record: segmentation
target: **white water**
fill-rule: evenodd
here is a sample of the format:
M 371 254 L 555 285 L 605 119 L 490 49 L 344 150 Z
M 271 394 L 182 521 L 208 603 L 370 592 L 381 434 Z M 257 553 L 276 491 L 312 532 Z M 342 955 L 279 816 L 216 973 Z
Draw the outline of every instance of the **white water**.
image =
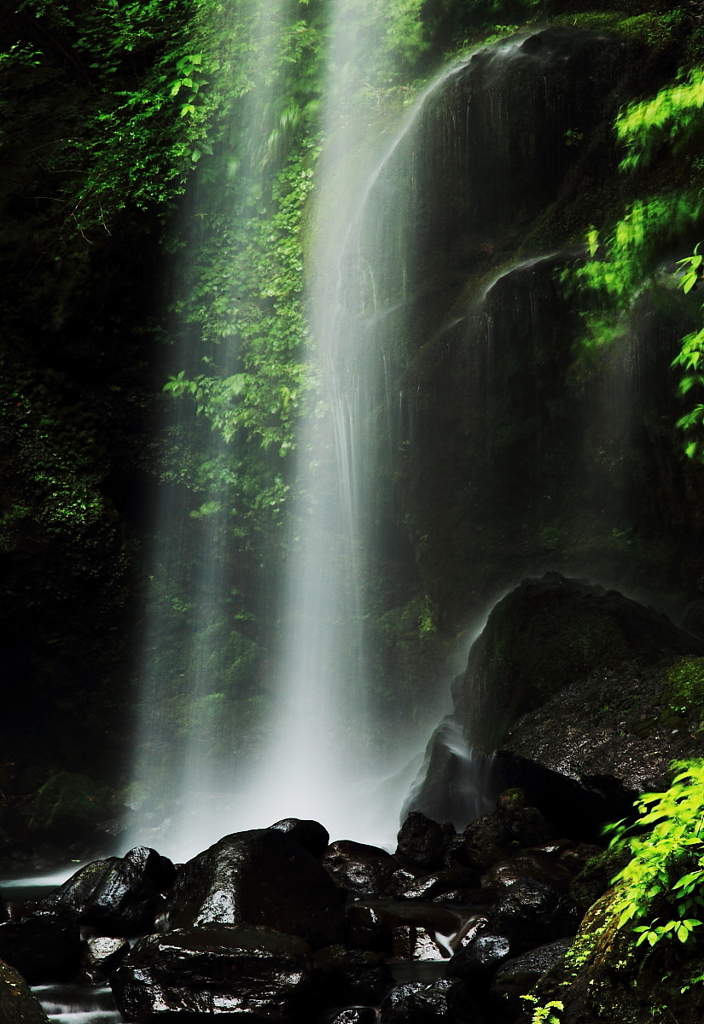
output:
M 384 721 L 366 653 L 371 539 L 375 512 L 389 488 L 388 459 L 399 439 L 402 402 L 395 383 L 406 364 L 404 326 L 413 313 L 407 282 L 413 279 L 416 250 L 414 152 L 423 142 L 414 138 L 426 101 L 470 61 L 472 55 L 444 69 L 422 92 L 392 135 L 373 151 L 364 119 L 357 108 L 363 38 L 342 10 L 333 18 L 323 132 L 327 140 L 318 167 L 308 310 L 312 346 L 311 369 L 320 386 L 300 430 L 290 562 L 282 612 L 283 626 L 273 674 L 275 709 L 261 763 L 243 765 L 233 750 L 236 725 L 228 721 L 228 706 L 212 688 L 225 667 L 218 653 L 222 638 L 215 626 L 228 596 L 222 533 L 202 527 L 199 550 L 189 552 L 185 525 L 189 511 L 165 498 L 158 514 L 165 548 L 156 558 L 154 593 L 191 606 L 192 634 L 184 637 L 181 664 L 164 666 L 160 650 L 164 619 L 155 613 L 147 631 L 143 672 L 145 684 L 137 749 L 133 822 L 127 845 L 146 843 L 179 860 L 191 856 L 228 832 L 267 825 L 284 816 L 320 819 L 332 836 L 392 847 L 400 812 L 419 765 L 427 738 L 448 700 L 441 684 L 423 719 Z M 259 17 L 258 65 L 263 76 L 261 87 L 252 91 L 242 131 L 252 151 L 264 149 L 270 128 L 266 114 L 272 99 L 264 70 L 270 55 L 264 26 L 276 18 L 268 0 Z M 222 376 L 232 371 L 233 352 L 211 353 Z M 174 584 L 189 561 L 199 568 L 180 590 Z M 515 39 L 494 48 L 494 58 L 512 53 L 521 43 Z M 242 190 L 256 191 L 257 161 L 249 161 L 250 175 Z M 386 452 L 376 450 L 379 429 L 389 432 Z M 405 181 L 396 182 L 397 165 L 406 161 Z M 227 495 L 213 490 L 208 500 L 227 502 Z M 214 440 L 213 459 L 228 455 Z M 176 360 L 188 365 L 185 351 Z
M 331 835 L 393 848 L 399 815 L 427 740 L 428 722 L 414 731 L 400 720 L 392 733 L 379 734 L 377 706 L 365 654 L 366 605 L 365 580 L 370 541 L 368 519 L 389 479 L 375 477 L 375 416 L 380 415 L 388 430 L 400 400 L 389 383 L 389 365 L 397 339 L 389 336 L 385 318 L 404 306 L 404 288 L 415 241 L 402 221 L 408 197 L 401 188 L 380 201 L 374 191 L 394 155 L 413 133 L 426 100 L 469 62 L 469 56 L 443 70 L 422 92 L 368 171 L 360 171 L 357 155 L 365 143 L 348 99 L 355 94 L 348 81 L 331 79 L 328 87 L 327 134 L 331 141 L 322 156 L 318 185 L 320 195 L 313 248 L 317 265 L 310 300 L 310 325 L 315 344 L 313 359 L 325 415 L 321 420 L 311 415 L 304 424 L 300 443 L 298 507 L 295 511 L 297 543 L 289 574 L 284 638 L 277 671 L 278 711 L 272 726 L 268 760 L 256 778 L 249 798 L 262 823 L 286 816 L 311 817 L 322 821 Z M 363 236 L 370 220 L 396 229 L 395 245 L 373 252 Z M 356 62 L 354 40 L 339 29 L 332 66 L 350 67 Z M 378 283 L 388 271 L 386 264 L 396 265 L 395 279 L 402 282 L 393 305 L 385 305 Z

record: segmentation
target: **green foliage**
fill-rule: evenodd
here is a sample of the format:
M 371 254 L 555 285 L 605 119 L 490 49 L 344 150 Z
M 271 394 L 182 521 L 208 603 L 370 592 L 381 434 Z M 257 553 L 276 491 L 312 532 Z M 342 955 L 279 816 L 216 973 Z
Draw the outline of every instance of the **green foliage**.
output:
M 587 349 L 610 343 L 625 331 L 640 295 L 653 284 L 657 260 L 670 244 L 690 235 L 701 221 L 704 210 L 700 188 L 694 187 L 702 161 L 699 153 L 704 122 L 704 68 L 694 67 L 685 78 L 663 89 L 651 100 L 630 104 L 616 119 L 615 127 L 618 140 L 626 147 L 620 169 L 631 173 L 648 165 L 664 151 L 691 167 L 693 184 L 634 201 L 613 227 L 600 248 L 597 229 L 590 229 L 586 241 L 590 259 L 575 271 L 575 278 L 580 284 L 600 296 L 602 308 L 585 315 L 584 345 Z M 682 396 L 703 385 L 704 329 L 685 334 L 672 365 L 684 371 L 677 388 Z M 686 456 L 701 458 L 704 452 L 701 436 L 704 423 L 704 403 L 698 402 L 676 422 L 686 434 L 684 449 Z M 688 295 L 695 287 L 702 273 L 702 257 L 697 246 L 691 255 L 680 260 L 679 286 Z
M 635 803 L 640 815 L 635 826 L 620 822 L 606 829 L 613 833 L 611 849 L 627 848 L 632 858 L 613 880 L 621 890 L 614 908 L 620 928 L 629 921 L 638 937 L 637 946 L 647 942 L 651 947 L 666 940 L 688 945 L 693 941 L 695 929 L 701 926 L 701 909 L 704 905 L 704 839 L 701 834 L 704 823 L 704 760 L 695 760 L 675 766 L 680 769 L 666 793 L 646 793 Z M 644 924 L 633 924 L 644 919 Z
M 551 1000 L 542 1006 L 538 1005 L 539 1001 L 535 996 L 529 994 L 519 997 L 535 1005 L 534 1007 L 531 1019 L 531 1024 L 560 1024 L 560 1016 L 552 1011 L 564 1011 L 564 1003 L 558 1000 Z
M 621 162 L 621 169 L 631 171 L 649 162 L 660 147 L 666 145 L 672 147 L 676 153 L 688 146 L 694 136 L 699 136 L 704 122 L 704 68 L 696 67 L 691 69 L 686 79 L 661 90 L 652 100 L 631 104 L 618 117 L 615 125 L 618 138 L 625 146 L 626 154 Z

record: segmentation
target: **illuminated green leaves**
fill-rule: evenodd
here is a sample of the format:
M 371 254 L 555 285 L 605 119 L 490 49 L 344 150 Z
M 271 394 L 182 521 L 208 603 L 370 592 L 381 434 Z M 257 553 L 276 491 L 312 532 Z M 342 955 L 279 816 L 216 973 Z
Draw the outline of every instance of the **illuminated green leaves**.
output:
M 656 901 L 660 907 L 664 900 L 673 915 L 668 919 L 658 916 L 633 928 L 639 946 L 645 943 L 652 947 L 662 940 L 676 940 L 685 945 L 692 937 L 695 929 L 702 924 L 698 916 L 704 906 L 704 760 L 694 760 L 678 766 L 682 769 L 664 793 L 646 793 L 635 803 L 640 815 L 634 827 L 622 821 L 608 829 L 614 834 L 610 847 L 627 848 L 633 857 L 613 881 L 621 886 L 621 895 L 615 906 L 618 916 L 618 927 L 649 916 Z

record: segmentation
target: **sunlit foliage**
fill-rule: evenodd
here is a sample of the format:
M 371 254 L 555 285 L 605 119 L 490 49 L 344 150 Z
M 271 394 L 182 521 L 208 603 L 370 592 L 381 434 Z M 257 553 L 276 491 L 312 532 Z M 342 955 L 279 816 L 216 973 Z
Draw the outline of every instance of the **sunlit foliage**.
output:
M 630 922 L 638 937 L 636 945 L 647 943 L 652 947 L 666 939 L 688 945 L 694 938 L 694 931 L 703 924 L 700 919 L 704 905 L 704 761 L 695 760 L 677 765 L 679 771 L 668 790 L 661 793 L 646 793 L 635 803 L 639 816 L 635 825 L 622 821 L 608 829 L 613 833 L 612 848 L 626 847 L 632 858 L 613 881 L 620 886 L 621 895 L 615 907 L 620 927 Z

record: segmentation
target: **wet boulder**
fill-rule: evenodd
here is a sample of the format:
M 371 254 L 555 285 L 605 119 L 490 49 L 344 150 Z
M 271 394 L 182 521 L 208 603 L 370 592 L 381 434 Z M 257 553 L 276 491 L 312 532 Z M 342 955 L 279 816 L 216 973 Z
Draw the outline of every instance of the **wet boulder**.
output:
M 398 834 L 396 857 L 402 862 L 414 867 L 432 870 L 443 866 L 445 856 L 455 835 L 455 830 L 451 822 L 437 823 L 418 811 L 412 811 L 405 819 Z
M 90 981 L 99 982 L 105 981 L 110 973 L 115 969 L 130 951 L 130 945 L 125 938 L 95 937 L 87 940 L 86 947 L 83 954 L 82 963 L 83 972 Z
M 314 820 L 308 819 L 287 818 L 279 821 L 270 826 L 271 829 L 283 832 L 317 858 L 323 857 L 329 843 L 329 834 L 322 824 Z
M 533 879 L 523 879 L 514 883 L 500 897 L 489 915 L 489 930 L 507 937 L 524 950 L 576 934 L 583 914 L 573 899 L 544 882 Z
M 140 939 L 109 980 L 117 1006 L 124 1019 L 139 1022 L 182 1019 L 190 1023 L 221 1015 L 226 1019 L 282 1024 L 300 1018 L 299 1012 L 307 1005 L 311 979 L 310 948 L 302 939 L 262 927 L 211 925 L 177 930 L 165 935 L 151 935 Z
M 457 979 L 441 979 L 431 983 L 417 981 L 403 984 L 394 989 L 380 1005 L 380 1024 L 433 1024 L 441 1022 L 447 1024 L 479 1024 L 480 1017 L 463 983 Z
M 317 952 L 313 959 L 313 982 L 315 1003 L 322 1008 L 338 1007 L 348 1005 L 378 1005 L 393 985 L 393 979 L 390 969 L 380 955 L 371 951 L 349 950 L 339 945 L 325 948 Z
M 667 655 L 704 654 L 703 642 L 675 626 L 667 616 L 615 592 L 552 572 L 538 579 L 527 579 L 494 606 L 484 630 L 471 649 L 465 676 L 452 695 L 470 747 L 489 753 L 501 746 L 507 732 L 521 716 L 538 709 L 568 685 L 588 677 L 593 670 L 615 667 L 627 662 L 651 666 Z
M 377 1024 L 378 1017 L 376 1009 L 373 1007 L 358 1006 L 346 1008 L 338 1013 L 330 1020 L 330 1024 Z
M 506 858 L 524 848 L 546 843 L 552 838 L 552 830 L 540 811 L 527 803 L 525 794 L 522 789 L 516 787 L 504 791 L 499 795 L 496 810 L 472 822 L 452 841 L 448 854 L 448 861 L 472 867 L 479 871 L 484 871 L 498 861 Z
M 345 895 L 314 856 L 286 833 L 276 829 L 260 829 L 228 835 L 180 868 L 160 922 L 163 931 L 215 924 L 234 924 L 263 925 L 304 939 L 315 949 L 340 942 L 343 932 Z
M 398 862 L 386 851 L 380 848 L 343 839 L 332 844 L 325 851 L 322 861 L 324 867 L 338 884 L 345 889 L 358 894 L 381 894 L 387 891 L 392 874 L 398 867 Z
M 31 984 L 37 984 L 64 979 L 71 976 L 79 968 L 81 952 L 79 925 L 73 914 L 65 908 L 58 907 L 53 911 L 39 911 L 20 921 L 11 921 L 0 924 L 0 959 L 14 968 Z
M 441 898 L 443 894 L 463 889 L 472 889 L 476 887 L 479 880 L 477 872 L 470 868 L 462 866 L 456 866 L 418 877 L 392 877 L 389 894 L 404 899 L 432 900 L 436 898 Z
M 133 936 L 154 930 L 154 919 L 164 902 L 164 893 L 172 886 L 175 876 L 175 869 L 171 861 L 146 847 L 135 847 L 122 858 L 113 857 L 93 862 L 78 871 L 57 890 L 41 901 L 40 908 L 46 910 L 61 908 L 69 909 L 82 924 L 89 925 L 100 934 L 115 937 Z
M 508 960 L 499 967 L 491 986 L 491 992 L 501 1005 L 518 1014 L 522 1008 L 521 996 L 527 994 L 544 974 L 561 961 L 571 944 L 571 939 L 563 939 L 535 948 L 518 957 Z
M 5 963 L 0 961 L 0 1020 L 5 1024 L 48 1024 L 48 1019 L 24 978 L 16 970 Z
M 455 953 L 447 968 L 446 977 L 451 978 L 458 978 L 466 984 L 471 991 L 482 988 L 488 989 L 491 979 L 496 971 L 511 955 L 511 941 L 505 936 L 488 933 L 484 929 L 472 942 Z
M 544 853 L 537 851 L 526 851 L 495 864 L 481 876 L 481 884 L 489 888 L 501 890 L 510 887 L 517 881 L 529 878 L 545 882 L 560 891 L 567 892 L 575 876 L 573 872 Z
M 349 905 L 346 912 L 346 923 L 347 945 L 355 949 L 391 954 L 392 936 L 391 930 L 381 918 L 377 908 L 356 902 Z

